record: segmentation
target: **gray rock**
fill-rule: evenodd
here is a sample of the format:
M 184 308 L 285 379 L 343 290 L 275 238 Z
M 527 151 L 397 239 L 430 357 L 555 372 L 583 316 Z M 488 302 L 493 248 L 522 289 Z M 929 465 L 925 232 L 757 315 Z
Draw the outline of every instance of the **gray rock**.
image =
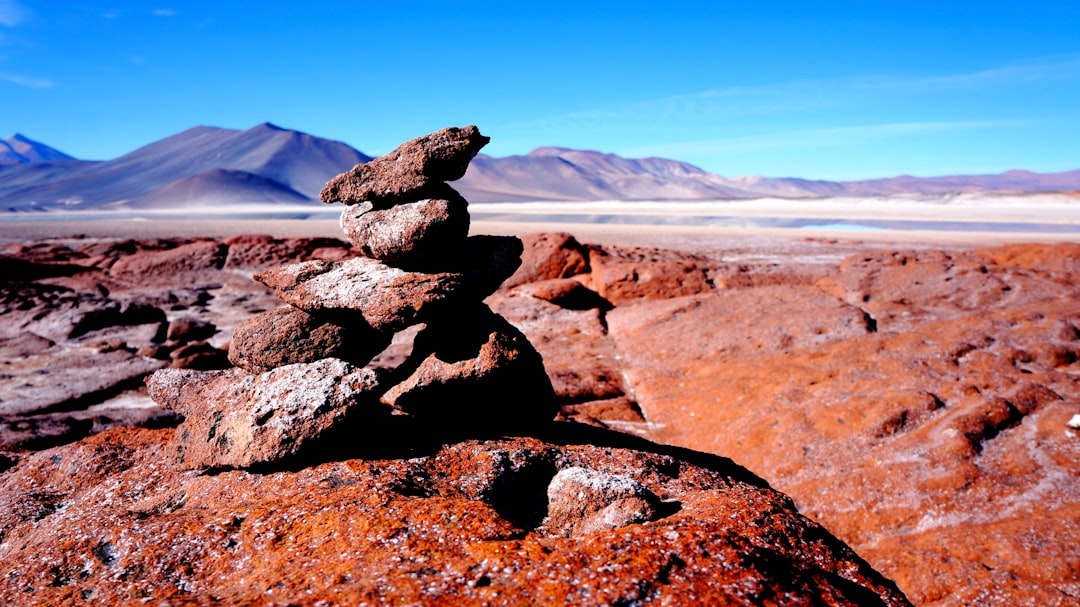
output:
M 626 476 L 610 474 L 579 467 L 571 467 L 560 471 L 553 478 L 548 487 L 548 516 L 542 525 L 542 530 L 547 534 L 560 537 L 581 536 L 621 527 L 631 524 L 649 522 L 659 517 L 660 499 L 642 484 Z
M 340 224 L 348 240 L 366 256 L 400 266 L 435 260 L 461 247 L 468 235 L 470 223 L 467 201 L 448 186 L 442 186 L 430 198 L 416 202 L 397 205 L 387 209 L 378 209 L 370 202 L 347 206 L 341 215 Z
M 274 463 L 295 455 L 353 412 L 369 407 L 378 407 L 377 394 L 379 383 L 374 372 L 337 359 L 324 359 L 313 363 L 289 365 L 258 375 L 251 375 L 239 369 L 220 371 L 201 371 L 170 369 L 157 372 L 147 380 L 148 393 L 159 405 L 185 416 L 185 420 L 177 429 L 171 443 L 181 467 L 191 469 L 245 468 L 260 464 Z
M 416 323 L 425 322 L 432 309 L 448 301 L 453 294 L 462 290 L 462 275 L 458 273 L 443 273 L 431 274 L 401 270 L 368 258 L 354 258 L 343 262 L 311 261 L 273 269 L 257 274 L 253 277 L 273 289 L 278 297 L 290 305 L 312 313 L 336 313 L 341 317 L 354 316 L 357 320 L 367 322 L 372 329 L 381 332 L 395 332 Z

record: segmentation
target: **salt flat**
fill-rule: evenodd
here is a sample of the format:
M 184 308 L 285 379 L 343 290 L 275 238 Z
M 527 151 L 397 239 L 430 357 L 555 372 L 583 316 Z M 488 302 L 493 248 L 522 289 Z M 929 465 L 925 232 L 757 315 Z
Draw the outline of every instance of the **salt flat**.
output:
M 516 234 L 543 231 L 567 231 L 587 240 L 657 241 L 657 246 L 677 246 L 681 240 L 813 237 L 852 239 L 882 242 L 915 242 L 983 245 L 1008 242 L 1057 242 L 1080 241 L 1080 193 L 1042 193 L 1038 194 L 993 194 L 936 196 L 916 195 L 863 198 L 717 200 L 713 201 L 630 201 L 471 203 L 474 233 Z M 336 219 L 341 207 L 314 203 L 309 205 L 230 205 L 172 210 L 99 212 L 92 213 L 12 214 L 0 217 L 0 241 L 80 235 L 98 237 L 228 236 L 243 233 L 266 233 L 278 236 L 340 236 Z

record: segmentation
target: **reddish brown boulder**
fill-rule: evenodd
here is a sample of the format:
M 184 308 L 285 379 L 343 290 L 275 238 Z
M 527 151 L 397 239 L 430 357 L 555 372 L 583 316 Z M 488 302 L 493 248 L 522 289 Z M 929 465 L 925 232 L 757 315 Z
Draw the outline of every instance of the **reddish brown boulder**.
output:
M 169 352 L 170 368 L 177 369 L 212 370 L 226 369 L 231 366 L 228 357 L 228 352 L 202 341 L 183 344 Z
M 408 141 L 386 155 L 356 166 L 349 171 L 331 179 L 320 193 L 320 200 L 327 203 L 340 202 L 348 205 L 370 202 L 382 208 L 396 204 L 418 200 L 427 196 L 426 190 L 438 183 L 460 179 L 465 173 L 471 160 L 491 138 L 481 135 L 477 127 L 471 125 L 463 128 L 451 127 Z
M 543 357 L 545 368 L 560 404 L 574 404 L 597 400 L 605 400 L 623 396 L 626 391 L 622 381 L 622 363 L 618 360 L 613 341 L 608 338 L 603 315 L 598 309 L 580 310 L 564 309 L 546 301 L 522 295 L 523 285 L 509 293 L 499 292 L 486 300 L 489 306 L 523 332 L 530 342 Z
M 454 442 L 417 451 L 404 446 L 399 436 L 385 436 L 386 446 L 397 445 L 397 455 L 321 463 L 302 470 L 259 475 L 237 470 L 203 476 L 178 471 L 166 462 L 171 431 L 124 429 L 22 458 L 0 478 L 0 563 L 0 603 L 11 605 L 106 605 L 150 603 L 238 605 L 260 604 L 345 605 L 395 603 L 439 606 L 508 604 L 593 605 L 637 604 L 692 605 L 909 605 L 900 592 L 821 526 L 800 515 L 791 501 L 728 460 L 673 450 L 608 434 L 554 434 L 549 441 L 527 438 Z M 547 538 L 536 530 L 546 508 L 545 488 L 560 469 L 579 467 L 631 478 L 673 506 L 655 521 L 599 531 L 583 538 Z
M 140 252 L 120 258 L 110 267 L 109 274 L 113 279 L 143 285 L 141 286 L 175 283 L 181 276 L 222 269 L 228 253 L 228 246 L 214 241 L 198 241 L 165 250 Z
M 289 365 L 258 375 L 250 375 L 238 369 L 220 371 L 162 370 L 146 380 L 150 396 L 159 404 L 184 416 L 185 420 L 178 428 L 170 447 L 181 467 L 191 469 L 245 468 L 260 464 L 276 463 L 294 456 L 355 410 L 377 405 L 378 380 L 371 370 L 357 368 L 339 359 L 324 359 L 313 363 Z
M 523 284 L 515 289 L 517 293 L 544 300 L 566 309 L 583 310 L 597 308 L 606 310 L 612 307 L 608 301 L 599 296 L 599 294 L 585 286 L 579 280 L 572 278 L 542 280 Z
M 229 238 L 223 241 L 229 248 L 224 268 L 251 271 L 292 263 L 300 259 L 331 259 L 348 255 L 349 244 L 341 240 L 330 238 L 293 238 L 281 239 L 266 235 L 243 235 Z
M 185 316 L 176 318 L 169 322 L 166 337 L 170 341 L 178 343 L 183 343 L 208 339 L 217 332 L 217 328 L 211 322 L 197 318 Z
M 589 253 L 587 248 L 582 245 L 569 233 L 534 233 L 521 236 L 524 247 L 521 267 L 504 283 L 507 288 L 526 283 L 544 280 L 567 278 L 584 273 L 589 272 Z
M 716 286 L 710 274 L 709 261 L 701 256 L 653 249 L 606 247 L 602 249 L 595 248 L 590 251 L 591 285 L 604 299 L 616 305 L 635 299 L 664 298 L 697 294 L 712 291 Z
M 429 267 L 438 267 L 437 263 L 448 254 L 461 247 L 468 235 L 470 220 L 466 201 L 449 186 L 442 186 L 431 193 L 432 197 L 421 201 L 396 205 L 387 209 L 376 209 L 370 202 L 347 206 L 343 211 L 340 220 L 341 227 L 349 241 L 365 256 L 396 265 L 415 265 L 426 261 Z
M 257 315 L 237 325 L 234 331 L 228 354 L 229 362 L 255 373 L 262 373 L 288 364 L 312 362 L 326 358 L 338 358 L 362 367 L 390 343 L 391 335 L 378 333 L 363 326 L 346 326 L 321 319 L 297 308 L 289 306 Z

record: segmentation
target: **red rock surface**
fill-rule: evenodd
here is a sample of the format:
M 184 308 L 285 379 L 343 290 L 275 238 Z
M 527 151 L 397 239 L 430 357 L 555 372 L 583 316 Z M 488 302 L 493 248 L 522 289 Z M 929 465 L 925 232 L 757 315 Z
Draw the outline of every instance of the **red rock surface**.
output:
M 887 251 L 849 257 L 815 287 L 762 287 L 622 305 L 606 317 L 638 402 L 659 440 L 731 456 L 793 496 L 804 511 L 825 524 L 898 583 L 919 605 L 1072 605 L 1080 603 L 1080 537 L 1073 522 L 1080 517 L 1078 436 L 1064 424 L 1080 407 L 1077 354 L 1080 349 L 1080 262 L 1073 247 L 1013 247 L 981 252 Z
M 182 239 L 100 240 L 78 238 L 3 246 L 0 265 L 14 271 L 0 276 L 0 377 L 0 448 L 39 448 L 69 441 L 118 425 L 159 425 L 176 422 L 175 415 L 154 405 L 141 389 L 143 377 L 161 367 L 221 368 L 228 365 L 225 349 L 234 324 L 258 312 L 280 306 L 267 288 L 250 280 L 250 272 L 282 260 L 295 261 L 295 256 L 336 259 L 349 250 L 344 242 L 322 238 L 279 239 L 254 235 L 218 241 Z
M 387 436 L 381 444 L 354 444 L 352 457 L 264 475 L 235 471 L 206 476 L 180 472 L 166 462 L 171 430 L 113 430 L 78 443 L 27 456 L 0 477 L 0 563 L 0 602 L 10 605 L 216 604 L 345 605 L 376 604 L 473 605 L 543 604 L 786 605 L 908 605 L 903 595 L 821 527 L 798 514 L 793 503 L 726 459 L 677 452 L 605 433 L 584 434 L 563 428 L 547 432 L 547 440 L 528 438 L 435 442 Z M 656 520 L 564 539 L 542 533 L 546 487 L 558 470 L 576 467 L 632 479 L 663 500 Z
M 566 280 L 545 283 L 537 277 L 489 298 L 487 304 L 523 331 L 543 357 L 564 416 L 733 458 L 793 497 L 800 509 L 848 543 L 920 605 L 1075 605 L 1080 597 L 1078 471 L 1080 434 L 1065 423 L 1080 411 L 1080 292 L 1080 254 L 1076 245 L 1018 245 L 982 250 L 883 247 L 846 242 L 791 242 L 754 246 L 702 243 L 677 250 L 592 245 L 594 265 Z M 20 283 L 2 285 L 7 303 L 39 298 L 37 312 L 9 307 L 4 319 L 30 318 L 41 311 L 52 336 L 66 336 L 78 320 L 62 302 L 77 296 L 81 307 L 136 303 L 163 309 L 168 319 L 199 318 L 219 328 L 208 342 L 222 348 L 236 323 L 280 304 L 269 290 L 249 280 L 254 264 L 190 272 L 161 265 L 162 280 L 144 286 L 114 279 L 104 270 L 128 257 L 173 250 L 187 241 L 70 241 L 5 247 L 10 256 L 33 263 Z M 39 354 L 45 381 L 58 386 L 59 367 L 70 367 L 69 386 L 90 371 L 61 356 L 162 348 L 166 359 L 179 345 L 164 339 L 164 324 L 102 326 L 78 338 L 11 337 L 0 346 L 9 357 L 3 371 L 21 379 L 31 377 L 31 356 Z M 125 421 L 124 416 L 87 409 L 113 393 L 100 393 L 84 400 L 70 394 L 62 411 L 17 414 L 0 422 L 0 449 L 48 447 Z M 281 241 L 248 244 L 291 261 L 349 255 L 343 245 L 291 254 Z M 72 489 L 51 489 L 43 482 L 38 505 L 9 506 L 41 514 L 64 503 Z M 381 354 L 392 368 L 408 358 L 411 336 Z M 0 469 L 28 458 L 43 466 L 38 454 L 0 453 Z M 569 280 L 606 297 L 601 301 L 565 297 L 576 290 Z M 94 439 L 62 449 L 108 448 Z M 186 521 L 180 527 L 195 530 L 214 523 Z M 74 594 L 71 584 L 52 592 Z

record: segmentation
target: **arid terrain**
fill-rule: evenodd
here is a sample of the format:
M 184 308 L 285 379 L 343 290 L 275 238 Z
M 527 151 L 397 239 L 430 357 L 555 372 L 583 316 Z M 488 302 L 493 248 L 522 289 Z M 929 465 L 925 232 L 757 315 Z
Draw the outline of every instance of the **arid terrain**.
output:
M 531 601 L 707 604 L 710 597 L 749 604 L 905 604 L 888 579 L 915 605 L 1080 605 L 1080 431 L 1069 424 L 1080 409 L 1080 244 L 1006 242 L 1016 238 L 821 234 L 598 227 L 525 234 L 522 266 L 486 303 L 523 332 L 542 356 L 561 408 L 557 425 L 522 437 L 429 437 L 408 449 L 387 437 L 284 470 L 198 474 L 173 470 L 162 456 L 179 418 L 148 399 L 142 378 L 158 368 L 224 369 L 234 326 L 282 303 L 251 275 L 272 266 L 308 259 L 342 260 L 356 255 L 330 222 L 126 223 L 122 227 L 49 221 L 0 229 L 3 377 L 0 392 L 0 594 L 12 605 L 29 596 L 38 604 L 134 601 L 138 595 L 196 604 L 200 595 L 228 602 L 380 601 L 380 584 L 407 601 L 482 604 L 515 596 Z M 678 511 L 651 522 L 578 538 L 555 537 L 534 494 L 555 471 L 576 465 L 634 476 Z M 415 332 L 405 331 L 371 365 L 391 366 L 408 356 Z M 476 222 L 473 232 L 520 233 L 542 224 Z M 383 569 L 359 581 L 348 563 L 367 559 Z

